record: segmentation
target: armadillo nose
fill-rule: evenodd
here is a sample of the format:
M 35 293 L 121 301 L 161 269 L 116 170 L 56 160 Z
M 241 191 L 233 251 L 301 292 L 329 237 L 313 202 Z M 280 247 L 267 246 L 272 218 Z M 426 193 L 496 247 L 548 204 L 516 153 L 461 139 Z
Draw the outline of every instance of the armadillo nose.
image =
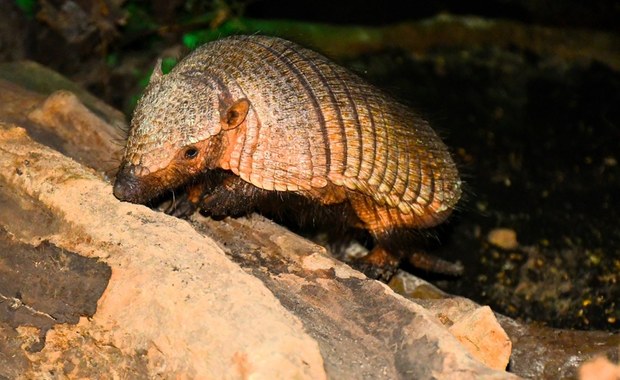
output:
M 127 198 L 126 193 L 127 195 L 126 185 L 125 187 L 124 183 L 117 178 L 115 181 L 113 188 L 113 193 L 116 198 L 122 201 L 126 200 Z
M 134 200 L 137 189 L 137 181 L 135 176 L 132 171 L 127 167 L 122 167 L 117 174 L 113 188 L 113 193 L 115 197 L 122 201 L 127 201 L 131 202 Z

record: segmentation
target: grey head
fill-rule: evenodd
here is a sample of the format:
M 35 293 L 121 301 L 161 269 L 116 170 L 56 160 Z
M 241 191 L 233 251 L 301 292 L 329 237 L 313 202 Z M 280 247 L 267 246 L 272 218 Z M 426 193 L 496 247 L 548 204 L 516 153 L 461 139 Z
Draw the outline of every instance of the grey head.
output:
M 204 75 L 174 69 L 165 76 L 161 70 L 161 61 L 158 61 L 149 83 L 134 112 L 123 158 L 114 186 L 114 195 L 122 200 L 138 203 L 143 203 L 163 192 L 179 185 L 202 169 L 208 159 L 208 144 L 204 144 L 213 136 L 217 135 L 221 129 L 221 121 L 217 91 Z

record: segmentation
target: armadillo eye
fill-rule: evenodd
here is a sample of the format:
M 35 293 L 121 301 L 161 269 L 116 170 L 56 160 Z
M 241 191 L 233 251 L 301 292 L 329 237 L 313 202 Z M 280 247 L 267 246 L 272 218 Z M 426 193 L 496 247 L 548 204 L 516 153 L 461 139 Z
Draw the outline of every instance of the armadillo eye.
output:
M 198 149 L 197 149 L 194 147 L 190 147 L 185 150 L 184 157 L 187 159 L 191 159 L 195 158 L 198 154 Z

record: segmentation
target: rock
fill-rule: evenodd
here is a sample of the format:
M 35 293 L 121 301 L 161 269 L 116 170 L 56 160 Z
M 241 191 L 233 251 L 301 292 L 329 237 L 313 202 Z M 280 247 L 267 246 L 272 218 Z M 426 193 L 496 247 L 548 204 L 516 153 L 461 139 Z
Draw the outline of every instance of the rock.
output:
M 57 148 L 60 152 L 76 159 L 87 166 L 105 172 L 113 174 L 116 170 L 122 151 L 122 135 L 121 130 L 112 127 L 91 111 L 71 92 L 64 90 L 60 90 L 51 94 L 43 103 L 28 114 L 29 120 L 35 122 L 62 142 Z
M 14 191 L 38 204 L 36 210 L 46 209 L 54 222 L 47 229 L 35 226 L 30 230 L 14 231 L 15 227 L 26 225 L 2 218 L 2 224 L 11 234 L 51 243 L 60 248 L 103 261 L 113 270 L 110 280 L 93 316 L 73 326 L 66 324 L 54 327 L 47 336 L 45 346 L 39 351 L 28 356 L 34 366 L 24 376 L 39 377 L 51 370 L 73 377 L 99 377 L 101 368 L 113 368 L 119 376 L 126 376 L 137 366 L 142 368 L 141 376 L 146 377 L 191 374 L 212 377 L 224 375 L 234 377 L 246 375 L 269 378 L 325 378 L 323 362 L 317 343 L 306 334 L 300 321 L 285 310 L 261 282 L 230 262 L 212 241 L 197 234 L 187 222 L 138 206 L 118 202 L 110 193 L 110 184 L 105 182 L 94 172 L 50 149 L 34 143 L 22 129 L 0 124 L 0 187 L 3 192 Z M 23 210 L 20 219 L 29 220 L 28 210 Z M 89 365 L 79 365 L 84 359 Z
M 4 95 L 9 99 L 19 95 L 18 100 L 18 107 L 16 111 L 25 115 L 30 111 L 29 103 L 43 99 L 57 91 L 68 91 L 76 95 L 86 107 L 101 118 L 113 128 L 121 130 L 128 129 L 125 117 L 121 112 L 108 105 L 69 79 L 54 71 L 33 61 L 0 62 L 0 82 L 4 85 L 8 83 L 12 84 L 12 90 Z M 6 107 L 3 103 L 0 107 Z M 6 115 L 2 113 L 2 119 Z
M 106 178 L 113 178 L 119 163 L 125 131 L 127 126 L 122 114 L 76 86 L 74 83 L 54 72 L 33 62 L 0 63 L 0 120 L 10 123 L 14 123 L 26 129 L 30 137 L 39 142 L 50 147 L 79 162 L 102 173 Z M 79 96 L 70 91 L 65 89 L 70 89 L 78 91 Z M 25 83 L 31 90 L 19 85 Z M 49 93 L 47 97 L 40 92 Z
M 514 230 L 505 228 L 497 228 L 492 230 L 488 233 L 487 238 L 488 242 L 493 245 L 502 249 L 507 250 L 516 249 L 519 245 L 516 232 Z
M 14 328 L 24 325 L 34 326 L 43 330 L 43 335 L 52 325 L 60 323 L 77 323 L 81 316 L 93 317 L 97 307 L 96 303 L 107 285 L 111 272 L 109 266 L 95 259 L 89 259 L 58 247 L 46 240 L 35 246 L 17 241 L 4 228 L 0 227 L 0 249 L 3 263 L 0 267 L 0 288 L 9 307 L 0 309 L 0 319 L 7 321 Z M 24 281 L 24 279 L 41 279 L 38 281 Z M 16 231 L 20 236 L 23 231 Z
M 464 317 L 454 323 L 449 330 L 468 350 L 474 357 L 492 368 L 503 370 L 508 364 L 511 352 L 512 345 L 509 338 L 497 321 L 491 309 L 487 305 L 476 309 Z
M 508 367 L 509 371 L 525 378 L 540 379 L 576 378 L 579 366 L 591 359 L 599 356 L 618 357 L 618 347 L 620 347 L 620 334 L 601 331 L 580 331 L 549 328 L 535 323 L 531 324 L 523 323 L 499 314 L 495 313 L 496 318 L 512 342 L 512 350 Z M 399 272 L 392 280 L 390 284 L 402 294 L 431 312 L 447 327 L 451 327 L 455 322 L 467 317 L 481 306 L 468 299 L 450 295 L 421 279 L 404 272 Z
M 102 137 L 76 137 L 62 131 L 85 133 L 89 127 L 111 131 L 72 95 L 66 92 L 54 93 L 46 99 L 29 97 L 25 89 L 20 95 L 28 107 L 19 111 L 20 100 L 12 100 L 11 119 L 35 132 L 40 140 L 72 153 L 73 159 L 33 141 L 24 129 L 0 120 L 0 200 L 7 206 L 0 208 L 0 225 L 6 232 L 0 239 L 6 248 L 0 254 L 12 281 L 0 284 L 0 295 L 6 308 L 0 315 L 0 328 L 13 333 L 0 337 L 1 361 L 16 357 L 20 375 L 33 378 L 59 374 L 71 378 L 99 378 L 103 367 L 110 376 L 140 378 L 166 377 L 345 378 L 393 378 L 411 376 L 419 378 L 515 378 L 511 374 L 491 369 L 473 358 L 455 337 L 426 309 L 395 294 L 388 288 L 326 255 L 324 249 L 260 217 L 216 221 L 195 215 L 191 223 L 140 206 L 116 201 L 102 172 L 82 166 L 81 161 L 102 169 L 99 162 L 87 157 L 94 152 L 78 147 L 86 143 L 93 151 L 111 147 L 100 142 Z M 43 267 L 49 274 L 35 281 L 14 272 L 21 264 L 20 255 L 9 261 L 7 252 L 16 253 L 17 246 L 35 256 L 27 260 L 38 262 L 47 251 L 62 265 Z M 65 264 L 79 257 L 104 269 L 102 292 L 88 292 L 82 275 L 92 272 Z M 14 378 L 15 371 L 9 367 L 0 367 L 0 376 Z M 27 286 L 50 282 L 45 291 L 36 293 Z M 29 314 L 39 324 L 24 330 L 23 322 Z M 81 305 L 70 314 L 62 308 L 63 303 Z M 64 270 L 74 274 L 66 284 L 59 282 Z
M 433 315 L 419 305 L 405 300 L 383 284 L 368 278 L 344 264 L 326 255 L 324 249 L 257 215 L 250 218 L 226 219 L 220 223 L 194 214 L 192 220 L 199 231 L 214 237 L 233 260 L 263 282 L 288 310 L 303 321 L 306 330 L 317 341 L 323 353 L 326 370 L 330 378 L 363 378 L 390 379 L 402 377 L 427 378 L 434 376 L 440 378 L 476 378 L 513 376 L 502 371 L 492 372 L 489 368 L 471 360 L 467 351 Z
M 583 364 L 579 369 L 579 380 L 620 380 L 620 365 L 614 364 L 604 357 L 597 357 Z
M 618 357 L 618 347 L 620 347 L 620 334 L 616 333 L 600 331 L 587 331 L 555 329 L 535 324 L 524 324 L 498 314 L 498 320 L 513 342 L 513 349 L 509 367 L 511 371 L 525 378 L 563 379 L 576 377 L 580 365 L 594 357 L 601 356 Z
M 433 313 L 468 350 L 474 357 L 492 368 L 503 369 L 507 367 L 511 354 L 512 344 L 509 337 L 500 325 L 491 309 L 487 306 L 480 306 L 469 300 L 459 297 L 450 296 L 425 281 L 401 271 L 392 280 L 390 284 L 414 301 Z

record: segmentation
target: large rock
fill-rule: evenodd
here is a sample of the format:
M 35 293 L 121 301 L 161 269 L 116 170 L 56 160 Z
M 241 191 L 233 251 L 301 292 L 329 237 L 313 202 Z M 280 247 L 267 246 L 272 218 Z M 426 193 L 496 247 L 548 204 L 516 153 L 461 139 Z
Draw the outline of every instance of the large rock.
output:
M 21 97 L 0 105 L 0 149 L 0 233 L 2 271 L 10 280 L 0 281 L 0 330 L 0 376 L 11 378 L 67 377 L 72 378 L 126 377 L 291 378 L 510 378 L 514 375 L 490 368 L 474 358 L 433 313 L 325 254 L 325 250 L 260 217 L 217 222 L 197 216 L 190 223 L 140 206 L 116 201 L 104 174 L 111 162 L 100 157 L 111 146 L 103 141 L 116 138 L 118 133 L 68 92 L 55 93 L 46 98 L 1 82 Z M 42 144 L 48 142 L 72 158 Z M 11 95 L 1 91 L 5 100 Z

